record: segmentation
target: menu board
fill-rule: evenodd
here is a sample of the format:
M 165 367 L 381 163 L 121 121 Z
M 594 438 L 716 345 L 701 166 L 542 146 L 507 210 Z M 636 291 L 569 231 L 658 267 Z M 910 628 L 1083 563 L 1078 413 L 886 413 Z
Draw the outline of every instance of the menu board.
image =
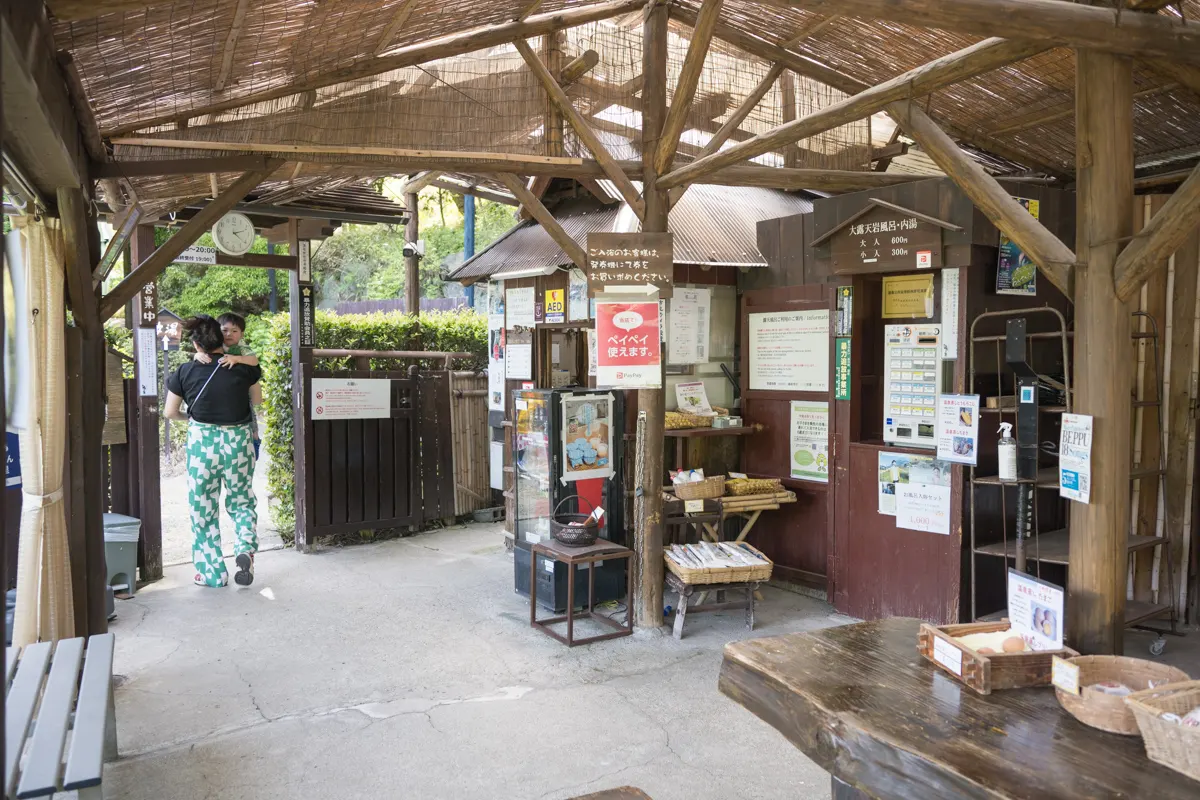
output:
M 749 345 L 750 351 L 749 390 L 828 392 L 830 362 L 830 313 L 828 309 L 819 310 L 757 313 L 749 314 Z

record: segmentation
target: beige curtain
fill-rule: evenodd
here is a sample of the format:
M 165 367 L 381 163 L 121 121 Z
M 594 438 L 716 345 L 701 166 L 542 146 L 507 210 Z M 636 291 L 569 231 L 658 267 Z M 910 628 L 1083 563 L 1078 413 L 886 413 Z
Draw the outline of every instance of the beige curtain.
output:
M 31 381 L 16 390 L 28 392 L 32 423 L 21 434 L 21 463 L 24 495 L 22 507 L 18 559 L 16 616 L 14 621 L 13 646 L 23 646 L 38 641 L 51 641 L 74 636 L 74 611 L 64 503 L 62 495 L 66 433 L 66 387 L 64 341 L 65 312 L 64 295 L 65 242 L 60 223 L 56 219 L 25 217 L 16 223 L 22 239 L 27 275 L 28 318 L 17 322 L 29 327 L 29 363 L 35 365 Z

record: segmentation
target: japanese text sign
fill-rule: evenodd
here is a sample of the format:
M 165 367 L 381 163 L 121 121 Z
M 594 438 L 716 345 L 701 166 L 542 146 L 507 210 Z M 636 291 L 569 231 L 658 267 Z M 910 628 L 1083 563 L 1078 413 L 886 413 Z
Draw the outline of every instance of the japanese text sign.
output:
M 627 291 L 639 289 L 650 295 L 656 290 L 659 298 L 670 298 L 673 293 L 673 254 L 671 233 L 587 233 L 588 266 L 588 289 L 591 296 L 612 289 Z
M 152 328 L 156 326 L 158 314 L 158 298 L 156 282 L 152 281 L 143 286 L 136 299 L 137 327 L 148 327 Z
M 927 219 L 901 209 L 875 207 L 842 228 L 830 239 L 834 274 L 845 274 L 881 272 L 939 267 L 943 266 L 942 228 Z
M 625 388 L 655 388 L 661 386 L 661 350 L 659 304 L 655 301 L 642 302 L 597 302 L 596 332 L 597 342 L 597 385 Z

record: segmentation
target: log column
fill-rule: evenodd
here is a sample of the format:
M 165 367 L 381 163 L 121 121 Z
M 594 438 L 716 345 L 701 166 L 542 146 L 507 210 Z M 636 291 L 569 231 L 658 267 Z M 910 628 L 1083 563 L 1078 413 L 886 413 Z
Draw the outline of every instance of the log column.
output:
M 1076 86 L 1077 122 L 1077 252 L 1080 263 L 1075 282 L 1075 321 L 1074 362 L 1075 412 L 1094 416 L 1090 504 L 1071 503 L 1067 623 L 1068 643 L 1085 654 L 1122 654 L 1129 513 L 1131 440 L 1130 435 L 1130 314 L 1114 291 L 1113 267 L 1124 242 L 1132 231 L 1133 183 L 1133 150 L 1131 61 L 1127 58 L 1078 49 Z
M 418 317 L 420 311 L 419 301 L 421 295 L 419 270 L 420 256 L 414 252 L 413 256 L 405 256 L 406 276 L 406 312 Z M 405 192 L 404 197 L 404 202 L 408 209 L 409 215 L 405 230 L 405 240 L 415 247 L 419 236 L 418 201 L 418 194 L 414 192 Z
M 644 389 L 637 392 L 638 414 L 646 413 L 644 468 L 644 477 L 639 489 L 644 493 L 643 517 L 638 521 L 635 543 L 637 577 L 633 604 L 634 624 L 640 628 L 660 628 L 663 623 L 663 551 L 662 502 L 665 390 L 661 384 L 659 389 Z M 646 13 L 644 24 L 642 134 L 643 193 L 645 209 L 642 232 L 667 232 L 668 206 L 667 191 L 656 188 L 658 175 L 654 163 L 666 113 L 666 80 L 668 9 L 665 4 L 658 3 Z

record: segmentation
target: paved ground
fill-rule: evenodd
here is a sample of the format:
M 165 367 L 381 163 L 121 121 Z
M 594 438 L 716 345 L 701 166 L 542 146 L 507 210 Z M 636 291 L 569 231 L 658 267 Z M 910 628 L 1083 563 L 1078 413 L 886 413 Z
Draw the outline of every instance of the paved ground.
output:
M 164 565 L 185 564 L 191 562 L 191 552 L 193 537 L 189 517 L 187 473 L 179 465 L 173 471 L 179 474 L 169 475 L 165 469 L 159 486 L 162 504 L 163 552 Z M 267 462 L 264 449 L 263 457 L 256 465 L 254 485 L 257 501 L 260 550 L 279 549 L 283 543 L 271 520 L 267 495 Z M 227 556 L 233 554 L 234 533 L 233 522 L 223 510 L 221 515 L 222 545 Z
M 738 612 L 698 615 L 683 641 L 644 635 L 569 649 L 528 627 L 528 605 L 512 591 L 512 564 L 497 526 L 469 526 L 388 542 L 303 555 L 287 550 L 262 554 L 253 590 L 195 588 L 188 566 L 169 568 L 165 579 L 118 605 L 117 702 L 121 759 L 106 769 L 105 797 L 244 800 L 296 798 L 563 798 L 625 784 L 637 785 L 656 799 L 828 798 L 828 777 L 764 723 L 716 692 L 721 648 L 727 641 L 748 636 Z M 755 637 L 845 623 L 822 602 L 766 588 Z

